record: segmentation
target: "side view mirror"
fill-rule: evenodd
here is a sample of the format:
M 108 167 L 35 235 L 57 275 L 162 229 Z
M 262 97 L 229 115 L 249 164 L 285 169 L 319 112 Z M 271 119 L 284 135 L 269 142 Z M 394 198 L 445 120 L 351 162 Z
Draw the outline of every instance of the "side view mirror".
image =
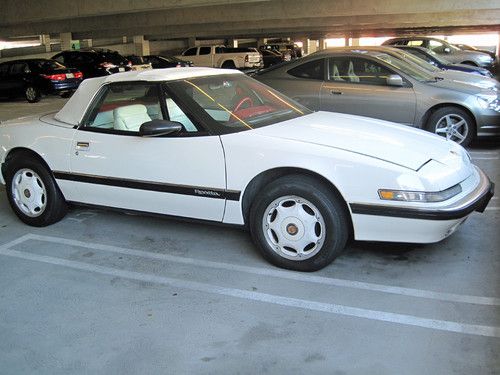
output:
M 392 86 L 399 86 L 399 87 L 403 86 L 403 80 L 401 76 L 394 74 L 393 75 L 389 75 L 386 79 L 386 81 L 387 85 Z
M 444 52 L 448 54 L 451 53 L 451 49 L 449 47 L 445 47 L 444 50 Z
M 139 129 L 139 135 L 145 137 L 156 137 L 166 135 L 173 133 L 178 132 L 184 127 L 180 122 L 166 120 L 156 119 L 154 120 L 148 121 L 142 124 Z

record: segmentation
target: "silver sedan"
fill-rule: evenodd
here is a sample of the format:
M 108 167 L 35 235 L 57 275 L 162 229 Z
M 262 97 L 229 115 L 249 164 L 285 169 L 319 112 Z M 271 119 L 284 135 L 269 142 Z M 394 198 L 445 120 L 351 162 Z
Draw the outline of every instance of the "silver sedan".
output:
M 353 114 L 382 119 L 425 129 L 467 146 L 478 135 L 500 135 L 500 104 L 497 92 L 464 83 L 437 78 L 414 65 L 389 54 L 360 47 L 358 50 L 336 49 L 319 52 L 302 59 L 265 70 L 256 74 L 255 78 L 293 98 L 313 110 L 323 110 Z

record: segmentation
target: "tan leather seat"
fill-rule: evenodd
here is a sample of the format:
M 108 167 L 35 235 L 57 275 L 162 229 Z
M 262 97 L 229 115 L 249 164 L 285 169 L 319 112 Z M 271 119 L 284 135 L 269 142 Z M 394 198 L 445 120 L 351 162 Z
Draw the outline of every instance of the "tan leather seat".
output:
M 349 61 L 348 73 L 347 74 L 350 82 L 358 82 L 360 81 L 358 76 L 355 74 L 354 69 L 353 62 L 351 61 Z

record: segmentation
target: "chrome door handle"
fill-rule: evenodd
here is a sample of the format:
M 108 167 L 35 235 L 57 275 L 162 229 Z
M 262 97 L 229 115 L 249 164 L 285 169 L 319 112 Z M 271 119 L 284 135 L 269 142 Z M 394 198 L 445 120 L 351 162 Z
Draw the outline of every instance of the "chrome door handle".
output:
M 81 151 L 88 150 L 90 145 L 89 142 L 80 142 L 80 141 L 76 143 L 76 149 L 77 151 Z
M 342 95 L 342 92 L 341 91 L 331 90 L 331 94 L 336 95 Z

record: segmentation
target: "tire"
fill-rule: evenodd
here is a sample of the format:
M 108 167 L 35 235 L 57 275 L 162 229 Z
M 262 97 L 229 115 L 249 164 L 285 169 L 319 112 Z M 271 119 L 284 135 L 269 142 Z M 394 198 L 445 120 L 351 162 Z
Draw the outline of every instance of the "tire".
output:
M 227 61 L 226 61 L 222 64 L 221 68 L 226 69 L 236 69 L 236 67 L 233 61 L 231 60 Z
M 6 190 L 9 202 L 13 210 L 20 220 L 29 225 L 37 227 L 47 226 L 61 220 L 65 215 L 67 211 L 67 204 L 54 179 L 47 169 L 37 160 L 30 156 L 23 154 L 7 162 L 5 170 Z
M 476 131 L 475 123 L 472 117 L 463 109 L 456 107 L 449 106 L 447 107 L 439 108 L 431 114 L 427 122 L 426 127 L 427 130 L 441 136 L 458 143 L 465 147 L 469 145 L 475 137 Z
M 279 267 L 292 270 L 310 272 L 319 270 L 331 263 L 343 251 L 349 235 L 349 221 L 345 208 L 340 200 L 331 189 L 310 176 L 291 175 L 280 178 L 264 187 L 250 208 L 249 225 L 252 238 L 265 259 Z
M 27 86 L 25 89 L 25 97 L 28 102 L 33 103 L 39 102 L 41 98 L 41 94 L 39 89 L 34 86 Z

